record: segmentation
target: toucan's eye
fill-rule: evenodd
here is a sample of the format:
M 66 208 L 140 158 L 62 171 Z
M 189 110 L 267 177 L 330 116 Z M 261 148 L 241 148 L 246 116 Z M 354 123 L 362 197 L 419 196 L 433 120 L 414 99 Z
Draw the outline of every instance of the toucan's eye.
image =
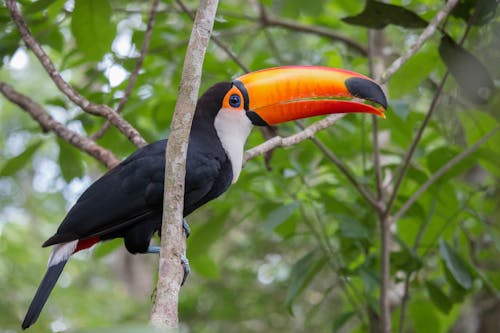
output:
M 236 108 L 240 107 L 241 103 L 241 99 L 239 95 L 235 94 L 234 94 L 229 97 L 229 103 L 232 107 Z

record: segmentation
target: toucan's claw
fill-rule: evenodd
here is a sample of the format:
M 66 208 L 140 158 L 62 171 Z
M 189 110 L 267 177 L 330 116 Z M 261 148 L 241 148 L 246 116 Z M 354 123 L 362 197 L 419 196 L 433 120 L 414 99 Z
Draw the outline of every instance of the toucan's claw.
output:
M 184 284 L 188 277 L 190 272 L 190 267 L 189 262 L 186 256 L 185 255 L 181 255 L 180 260 L 181 258 L 181 263 L 183 267 L 183 278 L 180 286 L 184 285 Z M 147 253 L 151 253 L 158 254 L 160 253 L 160 247 L 158 246 L 149 246 Z
M 147 252 L 145 253 L 159 254 L 160 252 L 160 246 L 149 246 Z
M 191 232 L 190 227 L 186 220 L 184 218 L 183 220 L 183 227 L 185 234 L 186 238 L 188 238 L 189 237 Z
M 189 262 L 186 256 L 185 255 L 181 255 L 181 264 L 183 265 L 184 273 L 183 278 L 181 284 L 181 286 L 184 285 L 184 284 L 187 279 L 190 272 L 190 267 Z

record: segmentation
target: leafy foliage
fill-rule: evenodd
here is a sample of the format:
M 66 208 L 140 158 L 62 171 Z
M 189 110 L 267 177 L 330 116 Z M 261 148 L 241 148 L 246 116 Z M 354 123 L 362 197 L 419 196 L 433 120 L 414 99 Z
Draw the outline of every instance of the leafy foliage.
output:
M 187 246 L 194 274 L 181 291 L 180 320 L 191 332 L 364 332 L 378 322 L 380 282 L 380 233 L 377 213 L 324 153 L 310 140 L 293 147 L 275 150 L 267 168 L 262 157 L 248 162 L 236 184 L 222 197 L 191 215 L 188 220 L 193 230 Z M 459 332 L 460 323 L 474 307 L 478 322 L 486 323 L 485 304 L 498 303 L 500 234 L 499 225 L 500 132 L 497 133 L 431 185 L 391 227 L 391 293 L 394 297 L 393 327 L 404 326 L 402 332 Z M 436 37 L 425 44 L 388 82 L 389 109 L 386 120 L 378 122 L 383 199 L 391 194 L 406 153 L 425 117 L 443 74 L 448 70 L 452 77 L 446 84 L 435 113 L 426 128 L 395 199 L 394 215 L 415 192 L 449 161 L 499 126 L 497 86 L 498 78 L 498 39 L 495 34 L 497 1 L 467 0 L 461 1 Z M 16 331 L 44 270 L 48 252 L 37 247 L 54 232 L 69 207 L 87 185 L 105 171 L 95 160 L 49 133 L 43 133 L 27 114 L 0 96 L 0 294 L 0 331 Z M 116 107 L 128 84 L 128 79 L 138 59 L 151 4 L 144 1 L 42 0 L 20 2 L 24 17 L 39 42 L 71 85 L 92 101 Z M 157 268 L 156 257 L 124 255 L 121 241 L 111 241 L 72 260 L 32 332 L 64 331 L 81 332 L 145 332 Z M 266 27 L 259 18 L 260 10 L 247 1 L 220 1 L 215 32 L 251 71 L 276 65 L 303 64 L 338 66 L 368 74 L 370 61 L 343 42 L 281 26 Z M 445 1 L 360 1 L 279 1 L 262 1 L 268 15 L 334 31 L 367 46 L 367 27 L 379 29 L 384 38 L 376 46 L 384 51 L 380 62 L 387 65 L 407 49 Z M 149 49 L 131 95 L 123 110 L 124 117 L 150 141 L 167 137 L 192 20 L 173 2 L 161 1 Z M 24 46 L 3 2 L 0 6 L 0 54 L 2 61 L 0 79 L 40 103 L 58 122 L 89 136 L 100 129 L 105 120 L 84 113 L 67 100 L 54 86 L 41 66 Z M 316 137 L 342 161 L 361 185 L 376 194 L 371 118 L 349 115 Z M 205 61 L 202 91 L 215 82 L 230 80 L 244 71 L 212 42 Z M 123 158 L 135 148 L 113 127 L 97 142 Z M 282 137 L 299 131 L 294 123 L 278 128 Z M 408 285 L 406 317 L 400 315 L 404 284 Z M 246 146 L 251 147 L 263 142 L 262 135 L 255 130 Z M 463 45 L 459 42 L 468 22 L 473 25 Z M 197 8 L 192 0 L 187 7 Z

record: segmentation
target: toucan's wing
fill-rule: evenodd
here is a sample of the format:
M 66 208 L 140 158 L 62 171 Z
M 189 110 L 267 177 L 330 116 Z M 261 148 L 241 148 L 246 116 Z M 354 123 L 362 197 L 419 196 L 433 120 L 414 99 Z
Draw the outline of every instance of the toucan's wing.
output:
M 161 216 L 163 198 L 165 154 L 166 139 L 141 148 L 95 182 L 85 191 L 70 210 L 55 234 L 42 245 L 44 246 L 113 233 L 144 220 Z M 187 164 L 185 202 L 185 207 L 189 207 L 189 213 L 214 197 L 205 200 L 206 194 L 212 194 L 214 184 L 219 178 L 221 163 L 219 159 L 214 159 L 207 155 L 188 152 Z
M 120 164 L 93 183 L 82 195 L 68 213 L 59 227 L 55 235 L 48 239 L 43 246 L 96 236 L 124 227 L 135 222 L 143 216 L 149 214 L 156 209 L 156 201 L 161 201 L 152 199 L 151 189 L 155 189 L 163 179 L 164 159 L 166 140 L 162 140 L 139 149 Z

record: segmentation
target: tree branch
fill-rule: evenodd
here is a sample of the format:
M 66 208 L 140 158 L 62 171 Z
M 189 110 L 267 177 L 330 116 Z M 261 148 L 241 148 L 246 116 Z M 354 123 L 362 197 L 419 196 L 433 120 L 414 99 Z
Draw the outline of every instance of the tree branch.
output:
M 140 70 L 141 70 L 144 59 L 149 48 L 151 37 L 159 2 L 159 0 L 153 0 L 149 16 L 148 24 L 146 30 L 144 38 L 142 43 L 141 48 L 140 54 L 135 66 L 129 78 L 127 86 L 124 95 L 121 99 L 115 111 L 118 115 L 123 109 L 128 100 L 135 85 Z M 109 128 L 111 124 L 108 119 L 103 126 L 97 132 L 90 136 L 91 139 L 96 140 L 102 137 L 106 132 Z
M 473 145 L 468 148 L 450 160 L 437 171 L 416 191 L 413 194 L 404 204 L 399 210 L 398 212 L 393 215 L 393 219 L 396 220 L 403 216 L 418 198 L 432 185 L 442 176 L 449 170 L 465 158 L 472 154 L 474 152 L 483 144 L 495 134 L 500 130 L 500 127 L 496 127 L 485 135 Z
M 247 164 L 247 161 L 265 153 L 277 147 L 288 147 L 299 143 L 314 136 L 315 133 L 332 125 L 339 119 L 346 115 L 344 114 L 332 114 L 319 121 L 318 121 L 307 127 L 303 130 L 295 134 L 285 138 L 278 136 L 272 138 L 257 146 L 246 151 L 244 157 L 243 165 Z
M 391 236 L 389 219 L 384 214 L 384 201 L 382 187 L 382 170 L 380 160 L 380 149 L 379 138 L 378 121 L 377 117 L 372 116 L 372 122 L 373 156 L 373 162 L 375 173 L 375 185 L 377 193 L 377 212 L 379 224 L 381 246 L 380 257 L 380 295 L 379 299 L 380 309 L 380 322 L 377 320 L 372 321 L 372 325 L 380 326 L 380 331 L 384 333 L 390 333 L 392 329 L 391 326 L 391 312 L 389 300 L 390 276 L 390 246 Z M 384 68 L 384 62 L 383 55 L 381 51 L 384 46 L 382 31 L 375 31 L 370 29 L 368 32 L 369 67 L 371 77 L 379 78 Z M 379 327 L 371 327 L 375 330 Z
M 44 132 L 52 131 L 65 141 L 94 157 L 108 168 L 110 169 L 117 165 L 119 161 L 112 152 L 100 146 L 94 141 L 71 130 L 64 125 L 53 118 L 37 103 L 32 100 L 28 97 L 16 91 L 9 85 L 4 82 L 0 81 L 0 91 L 8 100 L 17 105 L 25 111 L 30 114 L 31 117 L 40 124 Z
M 459 1 L 457 0 L 449 0 L 446 4 L 434 17 L 429 24 L 424 30 L 417 40 L 410 48 L 407 52 L 393 62 L 385 72 L 382 76 L 380 81 L 382 84 L 387 82 L 391 76 L 395 74 L 423 45 L 434 33 L 437 29 L 439 25 L 449 14 Z
M 12 18 L 18 28 L 22 38 L 27 46 L 31 49 L 53 81 L 60 91 L 70 99 L 74 103 L 90 114 L 101 116 L 106 118 L 122 132 L 132 143 L 138 147 L 146 146 L 146 142 L 135 128 L 134 128 L 125 120 L 108 106 L 97 104 L 91 102 L 81 95 L 63 79 L 48 56 L 31 33 L 16 4 L 15 0 L 5 0 Z
M 185 168 L 190 128 L 196 106 L 202 71 L 202 65 L 214 23 L 218 0 L 200 0 L 186 54 L 180 86 L 166 151 L 165 179 L 161 246 L 159 265 L 159 273 L 155 300 L 151 314 L 151 324 L 157 327 L 172 328 L 178 327 L 178 296 L 184 271 L 179 263 L 186 250 L 186 241 L 181 222 L 183 217 Z

